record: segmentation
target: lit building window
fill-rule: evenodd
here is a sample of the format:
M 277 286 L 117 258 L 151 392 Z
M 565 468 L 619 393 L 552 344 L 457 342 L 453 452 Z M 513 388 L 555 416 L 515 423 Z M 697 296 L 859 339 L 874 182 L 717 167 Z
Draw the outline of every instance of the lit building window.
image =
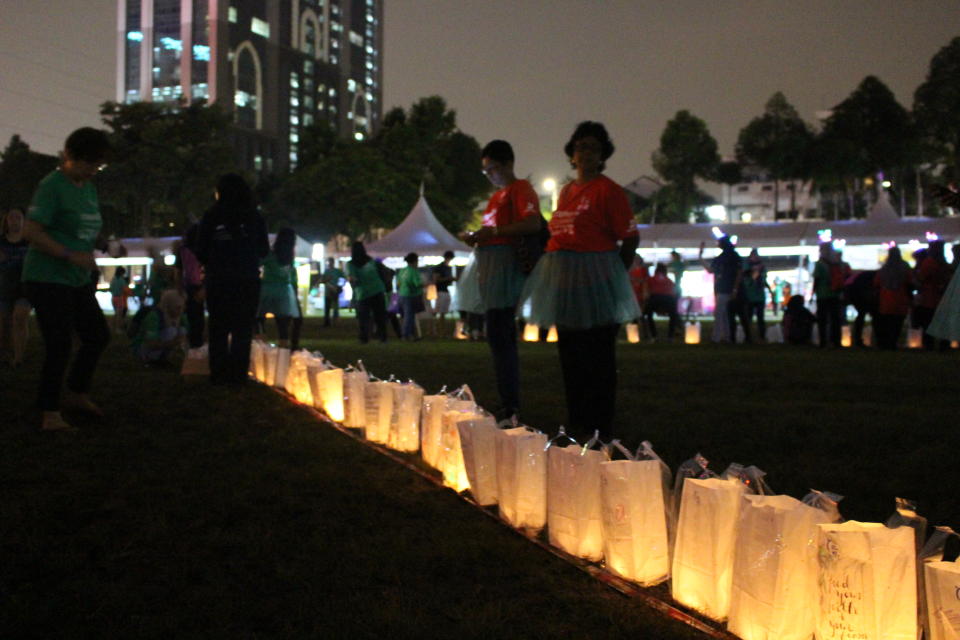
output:
M 313 115 L 308 113 L 309 114 L 304 114 L 303 123 L 306 127 L 312 125 L 314 120 Z
M 196 44 L 192 47 L 194 59 L 200 61 L 210 61 L 210 46 Z
M 265 38 L 270 38 L 270 28 L 269 23 L 259 18 L 255 17 L 251 21 L 251 26 L 250 28 L 252 32 Z
M 356 89 L 357 83 L 354 79 L 350 78 L 347 82 L 347 87 L 349 91 L 355 91 Z
M 364 43 L 363 36 L 360 34 L 350 29 L 349 36 L 350 42 L 355 45 L 362 47 Z
M 142 32 L 138 31 L 131 31 L 127 33 L 127 39 L 132 41 L 139 42 L 143 41 L 143 36 Z
M 238 13 L 236 7 L 231 6 L 228 10 L 228 21 L 231 23 L 236 23 L 238 20 Z
M 256 155 L 254 158 L 254 169 L 258 172 L 262 170 L 263 166 L 263 157 L 260 155 Z

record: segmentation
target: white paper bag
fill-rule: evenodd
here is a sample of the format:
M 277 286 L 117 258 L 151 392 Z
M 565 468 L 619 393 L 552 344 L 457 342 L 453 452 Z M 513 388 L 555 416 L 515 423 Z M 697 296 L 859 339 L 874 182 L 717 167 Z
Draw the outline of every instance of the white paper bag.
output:
M 367 372 L 361 368 L 355 370 L 351 369 L 345 370 L 343 384 L 344 423 L 346 427 L 357 428 L 363 428 L 366 422 L 365 391 L 368 378 Z
M 665 494 L 664 476 L 665 466 L 660 460 L 638 460 L 629 455 L 630 459 L 608 461 L 600 463 L 601 499 L 605 561 L 608 567 L 617 574 L 646 586 L 657 584 L 667 579 L 670 569 L 667 509 L 670 503 Z
M 466 473 L 472 495 L 478 504 L 485 506 L 497 504 L 496 448 L 495 441 L 498 430 L 495 419 L 491 416 L 484 416 L 475 419 L 458 421 L 457 425 Z
M 395 387 L 394 404 L 388 446 L 396 450 L 406 452 L 414 452 L 419 449 L 420 435 L 420 414 L 423 395 L 423 388 L 411 381 Z
M 767 327 L 765 339 L 767 343 L 776 344 L 783 343 L 784 339 L 782 330 L 782 326 L 778 323 L 772 324 Z
M 276 373 L 278 353 L 278 347 L 271 345 L 266 345 L 263 350 L 262 354 L 264 361 L 264 367 L 265 377 L 263 383 L 269 386 L 274 386 L 274 382 L 276 377 Z
M 449 396 L 442 392 L 440 394 L 424 396 L 421 414 L 421 451 L 424 462 L 435 469 L 439 469 L 440 465 L 442 437 L 442 421 L 443 415 L 447 410 Z
M 609 458 L 603 451 L 586 448 L 574 443 L 563 447 L 554 445 L 547 448 L 547 487 L 548 535 L 551 544 L 573 555 L 595 561 L 603 557 L 603 542 L 601 506 L 600 465 Z
M 734 550 L 741 497 L 747 490 L 740 480 L 715 478 L 701 479 L 687 478 L 683 483 L 672 569 L 671 593 L 674 599 L 716 620 L 726 619 L 729 610 Z
M 210 373 L 209 364 L 208 347 L 205 345 L 201 347 L 188 349 L 185 355 L 181 368 L 181 375 L 186 376 L 208 376 Z M 253 358 L 251 354 L 251 368 L 253 364 Z
M 394 389 L 397 383 L 382 381 L 370 381 L 365 386 L 365 406 L 366 410 L 365 431 L 365 438 L 376 443 L 385 444 L 388 439 L 392 420 Z
M 291 351 L 287 348 L 277 348 L 275 353 L 276 357 L 276 362 L 274 374 L 273 386 L 280 388 L 285 388 L 286 379 L 290 363 Z
M 960 563 L 937 561 L 924 563 L 925 588 L 927 615 L 927 640 L 960 640 Z
M 248 374 L 254 379 L 260 381 L 261 379 L 260 364 L 260 352 L 262 348 L 262 342 L 258 340 L 251 341 L 250 362 L 248 370 Z
M 843 638 L 861 638 L 865 640 L 916 640 L 918 633 L 916 583 L 916 563 L 915 530 L 909 527 L 888 528 L 881 524 L 850 521 L 844 523 L 818 525 L 819 597 L 817 616 L 816 637 L 820 640 L 839 640 Z
M 307 367 L 309 362 L 315 358 L 305 350 L 300 350 L 291 353 L 289 366 L 284 386 L 285 390 L 299 402 L 304 404 L 313 405 L 313 395 L 311 391 Z
M 768 496 L 743 495 L 736 544 L 728 629 L 745 640 L 766 640 L 777 637 L 786 640 L 807 640 L 813 636 L 815 625 L 815 611 L 818 604 L 817 577 L 817 525 L 830 522 L 824 511 L 807 505 L 789 496 L 781 495 Z
M 476 410 L 476 405 L 472 401 L 451 399 L 448 403 L 448 410 L 443 413 L 442 418 L 441 447 L 439 466 L 443 475 L 444 485 L 452 488 L 459 493 L 469 488 L 469 482 L 466 472 L 457 424 L 461 421 L 483 417 Z
M 319 406 L 333 422 L 342 422 L 344 418 L 343 395 L 344 370 L 326 363 L 321 370 L 315 372 L 315 382 L 316 392 L 319 396 Z
M 546 455 L 544 449 L 547 443 L 547 435 L 522 427 L 497 431 L 496 438 L 497 493 L 500 514 L 503 519 L 514 527 L 537 532 L 546 525 Z

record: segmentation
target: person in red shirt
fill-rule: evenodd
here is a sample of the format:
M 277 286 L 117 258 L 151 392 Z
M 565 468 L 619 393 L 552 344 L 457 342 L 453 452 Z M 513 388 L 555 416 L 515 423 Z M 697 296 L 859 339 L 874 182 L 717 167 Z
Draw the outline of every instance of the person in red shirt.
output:
M 504 140 L 493 140 L 481 152 L 482 171 L 497 189 L 488 202 L 480 229 L 462 236 L 465 242 L 476 247 L 457 284 L 457 310 L 484 315 L 488 343 L 492 354 L 501 408 L 496 412 L 498 419 L 505 419 L 518 414 L 520 407 L 519 357 L 517 343 L 516 306 L 526 278 L 517 257 L 518 237 L 537 233 L 543 225 L 538 196 L 528 180 L 517 179 L 514 170 L 515 157 L 511 145 Z
M 648 333 L 652 339 L 656 339 L 657 333 L 654 321 L 654 314 L 668 315 L 669 319 L 668 332 L 668 339 L 672 340 L 681 326 L 677 308 L 676 287 L 674 282 L 668 277 L 666 264 L 658 263 L 655 268 L 654 274 L 646 283 L 648 294 L 643 311 Z
M 936 240 L 929 243 L 928 250 L 916 273 L 918 288 L 918 294 L 916 298 L 916 305 L 913 310 L 913 317 L 914 325 L 924 330 L 923 343 L 925 349 L 932 350 L 938 347 L 942 351 L 949 350 L 949 340 L 938 340 L 926 332 L 929 326 L 951 279 L 953 272 L 945 258 L 943 241 Z
M 912 292 L 915 287 L 913 272 L 902 258 L 899 247 L 893 246 L 888 251 L 888 258 L 875 277 L 874 284 L 878 291 L 878 314 L 875 320 L 877 346 L 881 349 L 893 350 L 897 348 L 903 323 L 910 309 Z
M 530 275 L 521 298 L 521 306 L 529 321 L 543 328 L 557 326 L 558 348 L 566 395 L 570 431 L 586 437 L 596 429 L 605 438 L 612 436 L 617 382 L 615 348 L 619 325 L 639 317 L 640 311 L 627 274 L 639 242 L 638 230 L 623 189 L 601 173 L 615 149 L 604 126 L 597 122 L 587 121 L 579 124 L 564 148 L 577 177 L 563 187 L 549 225 L 551 236 L 544 255 Z
M 629 279 L 639 306 L 643 311 L 645 302 L 649 295 L 648 281 L 650 277 L 649 268 L 641 256 L 637 255 L 632 266 L 628 272 Z

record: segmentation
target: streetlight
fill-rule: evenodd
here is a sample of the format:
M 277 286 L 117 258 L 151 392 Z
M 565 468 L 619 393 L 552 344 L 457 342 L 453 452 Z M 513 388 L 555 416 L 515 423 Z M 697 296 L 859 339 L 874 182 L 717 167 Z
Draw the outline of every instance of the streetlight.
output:
M 557 191 L 557 182 L 552 178 L 546 178 L 542 184 L 543 188 L 551 197 L 551 211 L 555 211 L 557 207 L 558 192 Z

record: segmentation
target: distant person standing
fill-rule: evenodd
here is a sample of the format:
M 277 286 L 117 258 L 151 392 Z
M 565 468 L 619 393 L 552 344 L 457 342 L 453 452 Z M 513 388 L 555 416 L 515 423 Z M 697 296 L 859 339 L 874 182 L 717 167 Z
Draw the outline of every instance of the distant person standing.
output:
M 641 315 L 627 273 L 640 242 L 637 227 L 624 190 L 603 174 L 606 162 L 614 153 L 614 146 L 605 127 L 599 122 L 586 121 L 579 124 L 564 147 L 564 151 L 576 173 L 576 178 L 564 186 L 549 225 L 551 235 L 546 253 L 529 276 L 520 303 L 530 302 L 529 320 L 542 328 L 557 326 L 559 356 L 564 382 L 569 427 L 574 434 L 586 438 L 597 429 L 603 438 L 609 439 L 613 434 L 617 386 L 616 339 L 621 324 L 635 319 Z
M 646 321 L 648 334 L 651 339 L 655 340 L 658 336 L 654 319 L 654 313 L 669 316 L 668 339 L 672 341 L 680 329 L 680 320 L 677 310 L 677 303 L 675 283 L 667 276 L 667 266 L 662 263 L 658 263 L 655 268 L 653 276 L 648 279 L 646 285 L 649 294 L 644 303 L 643 314 Z
M 912 292 L 915 287 L 913 273 L 910 267 L 902 258 L 899 247 L 893 246 L 888 251 L 888 256 L 886 261 L 876 274 L 874 283 L 878 290 L 878 313 L 875 322 L 877 345 L 880 349 L 893 350 L 897 348 L 903 323 L 910 309 Z
M 432 283 L 436 286 L 437 294 L 433 311 L 434 316 L 433 335 L 445 335 L 445 315 L 450 311 L 451 298 L 448 287 L 456 280 L 453 274 L 453 268 L 450 263 L 454 257 L 454 252 L 449 250 L 444 253 L 442 262 L 434 267 L 431 272 Z
M 409 341 L 415 341 L 421 339 L 418 334 L 416 318 L 417 314 L 425 310 L 423 295 L 423 283 L 418 267 L 418 254 L 411 252 L 405 256 L 406 267 L 397 272 L 397 287 L 403 320 L 402 331 L 402 339 Z
M 683 299 L 682 286 L 682 281 L 686 266 L 679 252 L 674 250 L 670 252 L 671 259 L 668 266 L 670 274 L 672 275 L 675 288 L 675 295 L 678 307 L 678 313 L 682 312 L 689 316 L 690 308 L 689 302 L 685 308 L 681 307 Z
M 814 291 L 817 302 L 817 319 L 820 347 L 828 346 L 841 347 L 841 332 L 842 310 L 841 297 L 845 284 L 847 274 L 844 273 L 843 264 L 830 242 L 820 243 L 820 256 L 814 267 L 813 275 Z
M 768 291 L 773 292 L 767 281 L 767 268 L 755 247 L 748 256 L 746 267 L 742 279 L 746 307 L 744 315 L 744 328 L 746 336 L 752 335 L 748 324 L 755 320 L 757 329 L 757 340 L 762 343 L 766 338 L 766 324 L 765 320 L 766 302 L 766 295 Z
M 351 260 L 347 266 L 347 275 L 354 291 L 354 296 L 357 312 L 360 342 L 365 344 L 370 340 L 371 316 L 375 327 L 374 337 L 381 342 L 387 342 L 386 325 L 386 305 L 385 296 L 386 288 L 382 279 L 376 262 L 368 255 L 362 242 L 357 241 L 352 245 Z
M 177 266 L 180 272 L 180 279 L 185 301 L 185 310 L 189 325 L 188 344 L 190 348 L 198 348 L 203 346 L 204 342 L 205 320 L 205 292 L 203 284 L 203 270 L 195 252 L 199 230 L 199 224 L 191 224 L 185 234 L 177 256 Z
M 109 341 L 110 331 L 90 285 L 92 272 L 97 270 L 93 252 L 102 224 L 97 195 L 92 180 L 103 167 L 110 149 L 107 136 L 103 131 L 91 128 L 81 128 L 70 134 L 61 153 L 60 166 L 42 180 L 34 196 L 24 228 L 24 235 L 30 245 L 24 260 L 22 279 L 27 296 L 36 310 L 37 320 L 46 347 L 39 392 L 39 405 L 42 412 L 41 428 L 45 430 L 62 430 L 72 428 L 61 416 L 61 390 L 72 347 L 72 335 L 76 334 L 80 344 L 66 380 L 67 393 L 62 400 L 65 407 L 99 416 L 103 413 L 89 398 L 93 374 L 100 356 Z
M 714 289 L 715 297 L 714 322 L 712 338 L 714 342 L 723 343 L 735 343 L 735 319 L 736 312 L 735 299 L 739 292 L 740 282 L 742 276 L 741 259 L 735 250 L 732 242 L 729 237 L 724 235 L 717 240 L 721 252 L 708 264 L 703 258 L 705 243 L 701 243 L 699 250 L 699 258 L 705 270 L 714 275 Z
M 944 241 L 937 240 L 929 243 L 929 247 L 926 257 L 920 264 L 916 272 L 918 288 L 918 293 L 913 311 L 914 324 L 923 330 L 923 344 L 925 349 L 930 350 L 937 348 L 942 351 L 949 349 L 949 341 L 943 340 L 937 341 L 935 337 L 929 334 L 927 330 L 932 320 L 937 307 L 944 295 L 953 273 L 944 256 Z
M 114 331 L 119 334 L 123 334 L 125 330 L 127 311 L 127 300 L 130 294 L 129 281 L 124 267 L 118 266 L 109 284 L 109 288 L 114 315 Z
M 276 235 L 272 249 L 263 261 L 258 317 L 264 330 L 267 313 L 274 316 L 278 334 L 278 343 L 280 347 L 298 349 L 302 315 L 297 295 L 298 280 L 294 259 L 294 249 L 296 241 L 296 234 L 292 228 L 283 228 Z
M 472 340 L 480 334 L 479 326 L 484 324 L 493 361 L 500 406 L 496 413 L 499 420 L 517 415 L 520 409 L 520 377 L 517 338 L 516 308 L 526 277 L 516 253 L 519 237 L 537 233 L 542 227 L 538 196 L 529 182 L 516 177 L 514 168 L 515 158 L 512 146 L 505 140 L 493 140 L 484 147 L 481 153 L 482 171 L 497 189 L 491 197 L 484 212 L 482 225 L 477 231 L 463 235 L 464 241 L 475 248 L 457 284 L 457 308 L 466 315 Z
M 212 384 L 243 385 L 246 381 L 249 367 L 250 351 L 260 294 L 259 265 L 270 249 L 265 222 L 257 209 L 251 189 L 243 178 L 236 174 L 225 174 L 218 180 L 215 203 L 204 215 L 200 223 L 195 254 L 205 268 L 205 286 L 209 317 L 209 360 Z
M 12 208 L 5 214 L 0 222 L 0 349 L 9 359 L 9 364 L 15 368 L 22 364 L 28 333 L 28 320 L 31 309 L 31 304 L 27 297 L 21 280 L 24 261 L 29 245 L 23 234 L 25 216 L 20 208 Z
M 343 284 L 346 280 L 346 276 L 343 271 L 336 267 L 335 259 L 331 257 L 326 260 L 326 267 L 320 279 L 320 283 L 323 285 L 324 297 L 324 327 L 329 327 L 336 323 L 339 317 L 340 306 L 339 301 L 340 294 L 343 290 Z

